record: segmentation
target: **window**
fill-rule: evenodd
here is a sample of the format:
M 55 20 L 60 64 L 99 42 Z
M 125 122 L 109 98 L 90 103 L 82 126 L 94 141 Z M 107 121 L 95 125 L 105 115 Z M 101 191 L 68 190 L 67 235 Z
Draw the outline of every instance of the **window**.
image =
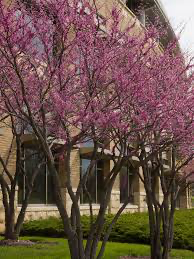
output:
M 135 12 L 137 9 L 137 2 L 136 4 L 134 0 L 125 0 L 127 6 L 131 11 Z
M 81 142 L 78 144 L 80 148 L 85 147 L 90 148 L 94 147 L 94 143 L 93 139 L 87 138 L 85 139 Z M 108 149 L 109 149 L 109 142 L 111 141 L 104 139 L 99 139 L 97 140 L 98 142 L 99 147 L 104 147 Z
M 168 190 L 170 188 L 169 200 L 169 204 L 171 204 L 171 192 L 173 188 L 173 197 L 174 199 L 174 195 L 177 193 L 179 186 L 178 181 L 175 181 L 177 180 L 170 177 L 171 176 L 166 176 L 165 179 L 166 189 Z M 180 194 L 179 194 L 176 200 L 175 205 L 176 208 L 180 208 L 181 203 L 180 200 Z
M 145 10 L 140 10 L 138 15 L 138 19 L 145 27 L 146 23 L 146 15 Z
M 81 147 L 94 147 L 94 143 L 92 139 L 87 139 L 78 145 Z
M 30 124 L 26 122 L 22 121 L 20 121 L 18 120 L 16 124 L 16 129 L 18 133 L 29 134 L 33 134 L 33 130 Z M 25 113 L 26 111 L 25 106 L 23 109 Z
M 177 198 L 175 206 L 177 207 L 175 208 L 180 208 L 181 203 L 180 200 L 180 193 Z M 179 192 L 178 191 L 179 185 L 177 181 L 175 183 L 175 193 Z
M 98 160 L 95 165 L 87 180 L 86 185 L 87 190 L 91 198 L 92 202 L 92 203 L 96 203 L 96 204 L 100 202 L 102 196 L 103 184 L 103 162 L 102 160 Z M 87 171 L 88 167 L 90 164 L 91 160 L 89 159 L 81 159 L 81 172 L 80 177 L 83 177 Z M 82 204 L 89 203 L 89 198 L 85 189 L 84 191 L 83 189 L 80 202 Z
M 122 167 L 120 173 L 120 202 L 123 203 L 125 202 L 128 197 L 129 199 L 129 203 L 134 203 L 134 198 L 133 181 L 133 173 L 130 169 L 128 165 L 126 165 Z
M 141 4 L 137 2 L 136 2 L 133 0 L 123 0 L 123 2 L 125 2 L 127 6 L 137 17 L 140 22 L 145 26 L 146 22 L 146 15 L 145 10 Z
M 54 200 L 54 196 L 52 182 L 52 177 L 45 163 L 44 162 L 41 166 L 34 182 L 33 190 L 30 197 L 29 202 L 29 204 L 55 204 Z M 34 170 L 38 170 L 38 165 L 44 161 L 45 161 L 45 159 L 43 155 L 35 149 L 28 148 L 24 148 L 24 155 L 25 159 L 24 166 L 26 176 L 21 176 L 18 181 L 19 190 L 18 193 L 18 203 L 21 204 L 23 199 L 25 198 L 25 195 L 28 182 L 28 179 L 30 180 L 34 171 Z

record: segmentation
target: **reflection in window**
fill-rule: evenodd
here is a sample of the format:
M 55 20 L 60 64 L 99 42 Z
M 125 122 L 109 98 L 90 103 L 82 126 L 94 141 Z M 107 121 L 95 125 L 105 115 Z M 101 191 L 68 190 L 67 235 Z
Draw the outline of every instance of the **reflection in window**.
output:
M 86 140 L 80 143 L 79 146 L 80 147 L 88 147 L 86 148 L 94 147 L 94 141 L 91 139 L 86 139 Z M 99 140 L 98 139 L 98 143 L 99 147 L 106 146 L 106 148 L 108 148 L 109 142 L 105 140 L 101 140 L 103 139 Z
M 26 175 L 27 176 L 23 176 L 19 177 L 18 184 L 19 188 L 18 195 L 18 203 L 21 204 L 23 199 L 25 198 L 25 194 L 27 189 L 27 184 L 30 183 L 31 178 L 35 170 L 38 170 L 39 170 L 35 180 L 34 183 L 32 192 L 29 200 L 29 204 L 55 204 L 54 199 L 52 180 L 52 177 L 48 169 L 46 164 L 44 162 L 41 166 L 40 169 L 38 169 L 38 165 L 46 160 L 45 159 L 43 155 L 35 149 L 25 148 L 24 151 L 25 160 L 24 167 Z
M 140 22 L 145 26 L 146 22 L 146 13 L 144 8 L 142 8 L 143 6 L 139 3 L 137 1 L 131 0 L 123 0 L 123 1 L 127 6 L 137 17 Z
M 87 191 L 85 190 L 82 191 L 81 199 L 80 201 L 82 204 L 87 203 L 89 203 L 89 198 L 87 192 L 89 193 L 92 203 L 100 203 L 101 198 L 102 194 L 103 186 L 103 162 L 100 160 L 98 160 L 95 165 L 92 171 L 89 175 L 87 179 L 86 186 Z M 87 171 L 88 167 L 90 164 L 91 160 L 87 159 L 81 159 L 81 173 L 80 177 L 83 177 Z
M 137 3 L 133 0 L 125 0 L 125 2 L 128 8 L 135 13 L 136 12 L 138 7 Z
M 94 143 L 92 139 L 88 139 L 86 140 L 81 143 L 80 142 L 80 147 L 94 147 Z
M 176 208 L 180 208 L 180 196 L 179 194 L 176 200 L 176 205 L 175 203 Z M 178 182 L 176 180 L 175 182 L 175 193 L 177 193 L 179 188 Z
M 128 197 L 129 199 L 129 203 L 134 203 L 134 198 L 133 181 L 133 174 L 132 170 L 130 170 L 129 166 L 126 165 L 121 168 L 120 175 L 120 202 L 123 203 L 125 202 Z
M 173 195 L 177 193 L 179 186 L 178 181 L 177 181 L 173 178 L 169 177 L 171 176 L 166 176 L 165 179 L 166 188 L 171 190 L 169 191 L 171 192 L 173 188 Z M 179 194 L 176 200 L 175 206 L 176 208 L 180 208 L 180 194 Z M 171 195 L 169 195 L 169 204 L 171 204 Z

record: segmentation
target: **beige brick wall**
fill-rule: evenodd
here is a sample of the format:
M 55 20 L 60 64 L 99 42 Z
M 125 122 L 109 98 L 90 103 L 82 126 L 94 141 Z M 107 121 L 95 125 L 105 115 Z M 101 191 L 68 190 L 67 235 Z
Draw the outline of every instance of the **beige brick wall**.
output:
M 80 176 L 80 154 L 79 149 L 76 149 L 71 152 L 70 162 L 71 170 L 71 181 L 74 193 L 75 192 L 76 192 L 78 184 L 79 184 Z M 72 203 L 69 195 L 66 189 L 65 188 L 61 191 L 64 193 L 65 203 L 66 208 L 69 215 L 70 215 L 71 211 L 71 207 Z M 65 174 L 65 170 L 63 173 Z
M 16 145 L 14 140 L 13 145 L 11 144 L 12 142 L 13 135 L 9 124 L 9 120 L 7 119 L 6 118 L 5 123 L 0 123 L 0 154 L 2 158 L 6 161 L 9 155 L 8 166 L 8 169 L 11 174 L 13 174 L 15 173 L 15 169 L 16 163 L 15 164 L 16 158 Z M 3 169 L 2 164 L 0 162 L 0 172 L 2 175 Z M 10 149 L 12 145 L 12 151 L 10 156 L 9 156 Z
M 13 137 L 11 129 L 9 123 L 10 123 L 9 119 L 7 119 L 3 122 L 5 123 L 0 123 L 0 156 L 3 158 L 4 162 L 8 161 L 7 168 L 8 169 L 10 174 L 14 175 L 15 174 L 16 162 L 16 155 L 15 142 L 13 142 L 12 151 L 9 155 L 11 146 L 12 141 L 12 137 Z M 3 230 L 4 232 L 4 209 L 2 201 L 2 196 L 1 187 L 0 189 L 0 234 Z M 3 174 L 3 167 L 1 163 L 0 164 L 0 174 Z M 9 185 L 9 180 L 4 173 L 4 177 L 8 183 Z M 7 161 L 8 155 L 9 157 L 9 159 Z
M 79 149 L 76 149 L 71 152 L 70 164 L 71 166 L 71 176 L 72 186 L 73 188 L 77 188 L 78 184 L 79 184 L 80 176 L 80 156 Z
M 45 219 L 49 217 L 59 217 L 59 213 L 57 207 L 55 206 L 43 206 L 37 207 L 33 206 L 29 206 L 27 209 L 25 217 L 25 221 L 41 219 Z M 17 212 L 19 213 L 20 208 L 19 206 Z

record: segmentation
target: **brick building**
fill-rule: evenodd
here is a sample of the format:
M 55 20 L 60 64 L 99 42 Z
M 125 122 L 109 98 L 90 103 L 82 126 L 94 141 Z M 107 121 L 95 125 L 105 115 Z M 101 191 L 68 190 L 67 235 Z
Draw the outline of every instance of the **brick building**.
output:
M 146 30 L 146 26 L 149 22 L 153 22 L 159 16 L 161 23 L 166 24 L 167 33 L 167 37 L 160 39 L 160 43 L 164 49 L 169 40 L 174 39 L 174 33 L 167 18 L 160 2 L 156 0 L 146 0 L 141 3 L 141 12 L 137 12 L 140 2 L 139 0 L 106 0 L 100 14 L 102 17 L 106 17 L 109 10 L 116 4 L 122 9 L 123 19 L 122 26 L 124 27 L 135 19 L 139 19 L 136 23 L 135 30 L 142 31 Z M 126 164 L 121 170 L 120 175 L 118 176 L 114 185 L 109 206 L 109 212 L 113 213 L 117 211 L 126 197 L 130 196 L 130 202 L 124 212 L 144 211 L 147 209 L 146 196 L 143 184 L 136 174 L 134 174 L 134 170 Z M 31 219 L 44 218 L 50 216 L 58 216 L 58 210 L 54 203 L 52 192 L 52 183 L 46 164 L 37 177 L 26 214 L 26 219 Z M 72 181 L 73 187 L 76 190 L 80 178 L 84 173 L 90 160 L 90 156 L 93 148 L 93 143 L 89 141 L 84 144 L 76 147 L 71 154 Z M 88 180 L 87 186 L 92 198 L 94 212 L 99 210 L 98 200 L 100 199 L 101 183 L 104 174 L 111 169 L 112 163 L 106 156 L 97 161 L 96 167 Z M 0 130 L 0 143 L 2 156 L 6 159 L 7 153 L 12 140 L 12 134 L 9 127 L 4 126 Z M 61 176 L 61 192 L 64 199 L 64 203 L 68 211 L 70 211 L 71 203 L 65 187 L 64 174 L 64 164 L 61 162 L 56 165 Z M 177 207 L 184 208 L 190 208 L 191 206 L 189 191 L 187 189 L 180 198 Z M 25 144 L 25 154 L 32 153 L 34 146 L 31 136 L 29 132 L 22 137 Z M 18 188 L 17 207 L 20 208 L 21 199 L 25 191 L 25 179 L 20 179 Z M 80 202 L 81 214 L 89 214 L 89 205 L 86 197 L 83 192 Z M 25 162 L 25 168 L 29 173 L 37 163 L 38 155 L 33 155 L 30 159 Z M 3 230 L 4 222 L 4 216 L 1 193 L 0 194 L 0 226 Z M 13 152 L 9 165 L 13 173 L 15 166 L 15 153 Z M 159 200 L 162 195 L 158 184 L 156 191 Z M 166 171 L 170 165 L 166 156 Z M 134 165 L 138 162 L 134 156 L 133 161 Z M 101 0 L 97 0 L 97 4 L 100 4 Z M 1 171 L 2 169 L 0 164 Z

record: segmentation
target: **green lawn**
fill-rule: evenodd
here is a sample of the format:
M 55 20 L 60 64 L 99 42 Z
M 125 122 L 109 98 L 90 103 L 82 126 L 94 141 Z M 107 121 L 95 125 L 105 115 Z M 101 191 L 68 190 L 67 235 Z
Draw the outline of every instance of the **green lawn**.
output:
M 60 238 L 55 238 L 33 237 L 25 237 L 24 239 L 36 240 L 46 242 L 57 242 L 57 244 L 38 244 L 32 247 L 0 247 L 0 258 L 5 259 L 15 259 L 36 258 L 48 258 L 59 259 L 63 258 L 67 259 L 70 258 L 68 249 L 67 240 Z M 122 255 L 149 255 L 149 246 L 136 244 L 126 244 L 109 242 L 107 245 L 106 250 L 104 257 L 106 259 L 116 259 Z M 186 250 L 173 250 L 171 256 L 180 259 L 194 259 L 194 252 Z

